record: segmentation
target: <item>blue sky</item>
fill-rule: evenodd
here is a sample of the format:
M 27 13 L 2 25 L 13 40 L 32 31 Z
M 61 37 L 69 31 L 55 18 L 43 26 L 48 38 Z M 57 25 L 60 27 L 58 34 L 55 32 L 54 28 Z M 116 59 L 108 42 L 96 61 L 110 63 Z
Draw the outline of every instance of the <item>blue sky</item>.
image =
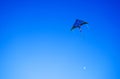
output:
M 119 25 L 120 21 L 119 1 L 115 0 L 92 0 L 94 1 L 88 0 L 42 0 L 30 0 L 18 1 L 12 0 L 8 1 L 2 0 L 0 2 L 0 61 L 0 79 L 120 79 L 120 55 L 119 53 L 120 41 L 119 35 L 120 37 L 119 29 L 120 29 Z M 80 19 L 84 20 L 88 22 L 88 29 L 84 28 L 82 32 L 77 29 L 71 32 L 70 30 L 73 24 L 76 19 Z

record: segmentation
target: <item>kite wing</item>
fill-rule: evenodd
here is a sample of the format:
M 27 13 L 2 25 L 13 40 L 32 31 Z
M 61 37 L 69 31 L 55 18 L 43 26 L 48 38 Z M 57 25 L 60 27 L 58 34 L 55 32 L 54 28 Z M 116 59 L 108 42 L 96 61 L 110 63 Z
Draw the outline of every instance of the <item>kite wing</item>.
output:
M 76 19 L 76 20 L 73 26 L 77 26 L 77 27 L 83 23 L 85 22 L 82 20 Z
M 79 28 L 81 31 L 81 28 L 80 27 L 85 24 L 89 24 L 88 23 L 82 20 L 76 19 L 76 20 L 71 29 L 71 31 L 76 28 Z
M 76 28 L 78 27 L 74 26 L 71 28 L 71 31 Z

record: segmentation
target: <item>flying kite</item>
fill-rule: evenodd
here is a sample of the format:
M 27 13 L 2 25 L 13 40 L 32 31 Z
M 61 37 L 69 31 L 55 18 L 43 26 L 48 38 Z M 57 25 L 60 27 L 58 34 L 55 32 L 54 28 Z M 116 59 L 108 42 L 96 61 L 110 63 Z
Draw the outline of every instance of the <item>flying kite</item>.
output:
M 87 24 L 89 23 L 82 20 L 76 19 L 76 20 L 71 29 L 71 31 L 76 28 L 79 28 L 81 33 L 81 30 L 82 32 L 81 26 L 85 24 Z

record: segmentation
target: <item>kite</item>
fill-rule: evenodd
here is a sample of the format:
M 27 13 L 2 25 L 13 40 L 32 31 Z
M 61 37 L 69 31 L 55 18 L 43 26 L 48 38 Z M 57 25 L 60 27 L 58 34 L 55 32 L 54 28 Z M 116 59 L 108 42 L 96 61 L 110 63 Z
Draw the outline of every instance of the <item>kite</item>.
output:
M 81 33 L 81 30 L 82 32 L 81 26 L 85 24 L 87 24 L 89 23 L 82 20 L 76 19 L 76 20 L 71 29 L 71 31 L 76 28 L 79 28 Z

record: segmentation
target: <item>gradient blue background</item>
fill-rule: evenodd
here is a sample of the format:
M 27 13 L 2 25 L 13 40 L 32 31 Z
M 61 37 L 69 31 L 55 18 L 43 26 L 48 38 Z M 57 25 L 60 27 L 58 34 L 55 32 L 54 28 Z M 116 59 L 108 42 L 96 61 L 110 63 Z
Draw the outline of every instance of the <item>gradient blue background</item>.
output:
M 120 79 L 120 49 L 119 51 L 120 43 L 120 26 L 120 2 L 116 0 L 58 0 L 22 0 L 18 1 L 10 0 L 8 1 L 4 0 L 0 0 L 0 79 Z M 71 32 L 70 30 L 76 18 L 89 22 L 88 29 L 84 28 L 81 34 L 77 28 Z M 86 68 L 85 70 L 83 69 L 84 65 Z

